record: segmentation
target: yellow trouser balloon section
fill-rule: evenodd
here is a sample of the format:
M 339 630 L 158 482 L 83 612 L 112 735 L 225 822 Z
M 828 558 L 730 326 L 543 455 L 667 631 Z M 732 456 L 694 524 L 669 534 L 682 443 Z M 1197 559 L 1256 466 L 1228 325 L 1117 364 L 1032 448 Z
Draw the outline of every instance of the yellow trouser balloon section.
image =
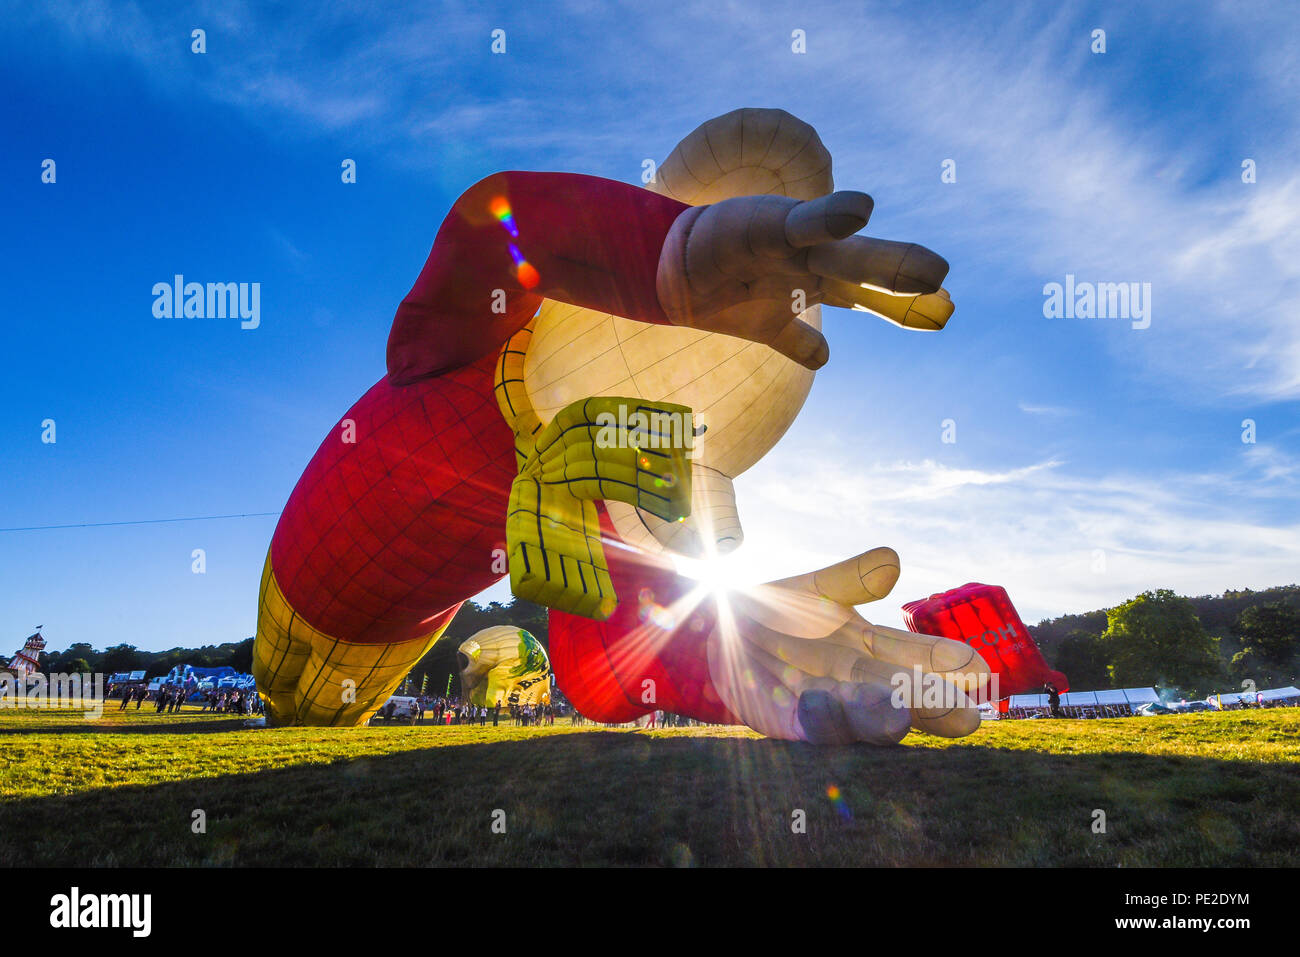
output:
M 261 584 L 257 630 L 253 651 L 253 674 L 267 705 L 269 724 L 278 725 L 358 726 L 364 724 L 390 697 L 407 674 L 440 637 L 446 626 L 422 639 L 396 643 L 365 644 L 340 641 L 313 628 L 294 612 L 278 586 L 268 553 Z
M 691 471 L 688 456 L 693 440 L 693 416 L 686 406 L 621 397 L 600 397 L 577 401 L 564 408 L 539 432 L 512 485 L 507 522 L 507 544 L 513 594 L 549 607 L 596 619 L 607 619 L 617 604 L 601 545 L 597 500 L 616 500 L 641 508 L 669 522 L 689 516 L 691 501 Z

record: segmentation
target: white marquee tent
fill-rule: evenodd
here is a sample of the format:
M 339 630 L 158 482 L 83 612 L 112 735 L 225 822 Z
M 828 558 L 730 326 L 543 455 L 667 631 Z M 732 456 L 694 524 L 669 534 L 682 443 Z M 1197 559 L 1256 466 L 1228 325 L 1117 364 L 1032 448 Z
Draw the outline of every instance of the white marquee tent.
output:
M 1065 707 L 1082 707 L 1127 704 L 1134 708 L 1147 703 L 1160 701 L 1153 687 L 1079 692 L 1068 692 L 1061 695 L 1060 706 Z M 1044 694 L 1022 694 L 1010 696 L 1009 707 L 1013 709 L 1020 708 L 1028 709 L 1049 707 L 1048 696 Z
M 1256 704 L 1256 692 L 1241 692 L 1218 695 L 1212 695 L 1206 699 L 1207 703 L 1217 705 L 1220 699 L 1224 706 L 1239 704 Z M 1258 693 L 1265 704 L 1295 699 L 1300 699 L 1300 689 L 1293 686 L 1267 690 Z

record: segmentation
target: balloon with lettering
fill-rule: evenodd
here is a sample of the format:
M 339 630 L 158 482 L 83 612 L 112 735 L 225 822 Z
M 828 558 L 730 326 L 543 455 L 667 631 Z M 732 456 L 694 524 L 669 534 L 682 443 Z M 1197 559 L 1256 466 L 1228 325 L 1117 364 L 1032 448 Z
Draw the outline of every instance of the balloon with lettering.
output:
M 489 707 L 550 704 L 549 659 L 541 643 L 528 631 L 512 626 L 493 626 L 478 632 L 460 644 L 457 655 L 462 697 L 473 705 Z
M 739 547 L 744 538 L 733 482 L 774 447 L 796 417 L 831 349 L 820 330 L 822 304 L 869 313 L 909 331 L 940 331 L 954 310 L 942 283 L 948 263 L 923 246 L 860 235 L 874 208 L 866 193 L 833 190 L 830 154 L 813 128 L 783 110 L 739 109 L 700 125 L 636 186 L 574 173 L 502 172 L 479 181 L 452 204 L 416 283 L 399 307 L 388 339 L 387 372 L 328 433 L 291 495 L 271 541 L 260 589 L 255 672 L 273 724 L 361 724 L 441 635 L 463 601 L 508 574 L 513 594 L 550 607 L 548 647 L 557 682 L 577 709 L 598 721 L 621 721 L 656 710 L 753 727 L 771 736 L 818 742 L 896 742 L 911 729 L 956 736 L 979 727 L 976 699 L 989 674 L 983 659 L 962 642 L 869 624 L 854 607 L 886 596 L 898 577 L 898 555 L 883 546 L 804 575 L 721 596 L 675 571 L 674 554 L 710 559 Z
M 1050 668 L 1033 638 L 1020 618 L 1003 587 L 970 582 L 958 588 L 905 604 L 902 609 L 909 628 L 963 642 L 978 651 L 998 680 L 993 700 L 1009 698 L 1013 694 L 1039 692 L 1048 683 L 1061 693 L 1068 691 L 1068 680 L 1064 674 Z

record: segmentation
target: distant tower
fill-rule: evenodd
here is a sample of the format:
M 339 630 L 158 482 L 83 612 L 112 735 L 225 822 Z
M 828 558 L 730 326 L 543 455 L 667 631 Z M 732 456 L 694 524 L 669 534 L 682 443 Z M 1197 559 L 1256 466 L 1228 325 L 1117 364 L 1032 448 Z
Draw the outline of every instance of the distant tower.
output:
M 26 639 L 24 646 L 8 661 L 7 670 L 13 673 L 30 674 L 39 668 L 39 654 L 47 644 L 38 632 Z

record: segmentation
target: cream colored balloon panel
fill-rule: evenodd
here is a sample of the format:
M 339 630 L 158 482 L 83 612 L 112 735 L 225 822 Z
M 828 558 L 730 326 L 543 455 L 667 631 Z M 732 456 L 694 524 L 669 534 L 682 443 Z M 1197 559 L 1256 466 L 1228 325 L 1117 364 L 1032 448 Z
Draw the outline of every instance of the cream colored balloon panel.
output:
M 546 299 L 534 324 L 533 335 L 524 360 L 524 377 L 530 403 L 544 424 L 573 399 L 593 395 L 616 395 L 618 386 L 631 387 L 631 371 L 621 356 L 619 343 L 608 315 Z M 580 396 L 575 391 L 572 379 L 578 372 L 591 377 Z
M 544 424 L 569 403 L 593 395 L 627 395 L 689 406 L 707 427 L 701 446 L 701 462 L 733 478 L 752 466 L 787 430 L 807 397 L 814 374 L 765 346 L 732 337 L 676 327 L 655 326 L 547 302 L 543 307 L 525 362 L 524 378 L 530 401 Z M 805 321 L 820 327 L 820 309 L 815 307 L 804 314 Z

